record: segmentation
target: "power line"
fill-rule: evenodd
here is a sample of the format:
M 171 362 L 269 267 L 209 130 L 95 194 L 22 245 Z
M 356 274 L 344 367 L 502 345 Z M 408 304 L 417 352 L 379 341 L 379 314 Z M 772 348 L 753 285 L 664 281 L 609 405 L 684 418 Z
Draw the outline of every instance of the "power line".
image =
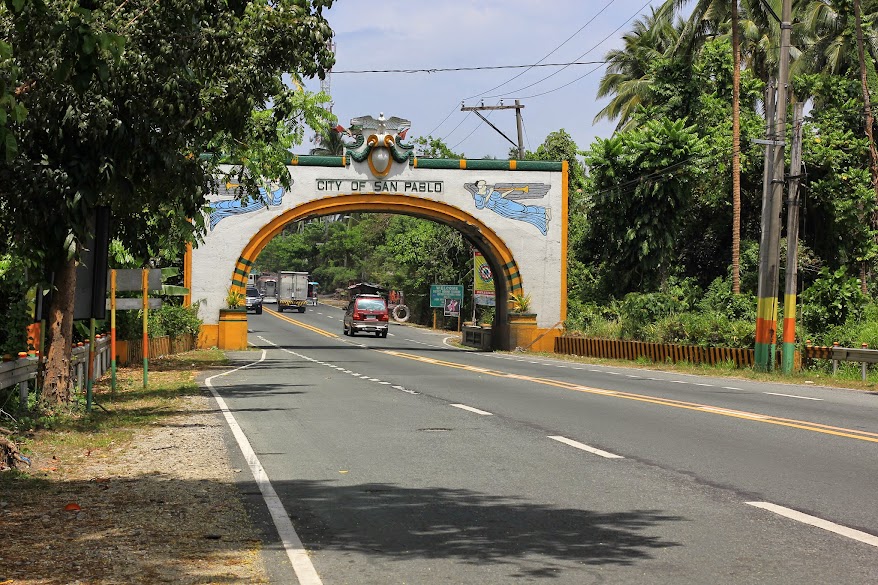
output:
M 634 14 L 627 19 L 609 34 L 577 58 L 574 62 L 577 62 L 597 48 L 603 43 L 614 35 L 634 18 L 640 14 L 645 8 L 651 4 L 652 0 L 647 0 L 647 2 Z M 510 93 L 486 96 L 486 98 L 508 97 L 514 94 L 534 86 L 552 77 L 565 70 L 566 66 L 551 74 L 537 81 L 515 91 Z M 599 62 L 605 64 L 606 60 Z
M 540 63 L 546 59 L 557 51 L 578 34 L 590 24 L 611 5 L 613 4 L 615 0 L 610 0 L 607 4 L 582 26 L 565 40 L 542 58 L 535 64 L 530 66 L 524 71 L 504 82 L 490 89 L 463 99 L 472 99 L 493 91 L 513 81 L 524 74 L 532 68 L 536 67 L 549 66 Z
M 333 71 L 333 75 L 342 74 L 367 74 L 376 73 L 393 74 L 400 73 L 404 74 L 423 73 L 457 72 L 462 71 L 476 71 L 523 68 L 528 69 L 538 67 L 568 67 L 574 65 L 587 65 L 599 63 L 606 63 L 606 61 L 572 61 L 574 62 L 554 63 L 544 63 L 512 65 L 482 66 L 443 68 L 422 68 L 400 69 L 368 70 L 353 70 Z M 511 81 L 524 73 L 524 72 L 508 80 Z M 478 96 L 472 96 L 464 99 L 471 99 Z M 498 87 L 500 87 L 509 82 L 505 82 Z M 486 91 L 493 91 L 496 87 Z

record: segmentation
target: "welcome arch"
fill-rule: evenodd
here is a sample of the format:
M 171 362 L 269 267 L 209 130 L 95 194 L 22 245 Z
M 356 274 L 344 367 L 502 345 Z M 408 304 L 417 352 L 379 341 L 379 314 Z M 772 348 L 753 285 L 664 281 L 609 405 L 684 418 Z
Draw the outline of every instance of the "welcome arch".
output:
M 211 207 L 206 223 L 210 230 L 201 245 L 186 256 L 186 283 L 204 324 L 201 346 L 218 345 L 220 315 L 229 292 L 244 292 L 251 267 L 266 244 L 290 222 L 314 217 L 352 212 L 384 212 L 424 218 L 454 227 L 485 256 L 495 276 L 497 308 L 494 331 L 495 347 L 505 348 L 528 344 L 518 337 L 511 341 L 506 317 L 508 295 L 526 293 L 532 298 L 532 337 L 553 331 L 553 335 L 543 335 L 542 349 L 548 349 L 560 323 L 566 318 L 567 192 L 567 166 L 564 162 L 464 159 L 418 159 L 401 140 L 406 122 L 397 118 L 355 118 L 353 128 L 360 134 L 342 157 L 301 156 L 289 161 L 291 189 L 267 185 L 258 201 L 241 201 L 236 197 L 233 183 L 211 197 Z

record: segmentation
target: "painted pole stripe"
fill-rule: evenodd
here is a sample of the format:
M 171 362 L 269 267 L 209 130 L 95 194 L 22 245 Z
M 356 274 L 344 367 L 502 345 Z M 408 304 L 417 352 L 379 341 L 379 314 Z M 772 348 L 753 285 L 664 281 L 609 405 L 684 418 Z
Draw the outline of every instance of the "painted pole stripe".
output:
M 609 459 L 624 459 L 623 456 L 614 454 L 597 448 L 592 447 L 574 440 L 561 436 L 547 436 L 551 439 L 568 445 L 581 450 Z
M 469 411 L 480 415 L 487 416 L 492 416 L 493 414 L 489 412 L 472 407 L 462 404 L 450 404 L 450 406 L 461 409 Z
M 227 375 L 260 363 L 265 360 L 267 353 L 263 348 L 261 357 L 258 361 L 206 378 L 205 383 L 214 397 L 225 418 L 252 473 L 272 518 L 280 538 L 300 585 L 322 585 L 322 581 L 318 575 L 286 511 L 269 478 L 246 436 L 234 417 L 224 400 L 214 388 L 211 381 L 215 378 Z
M 841 525 L 834 523 L 830 521 L 781 506 L 767 502 L 745 502 L 749 505 L 772 512 L 781 516 L 831 532 L 860 542 L 874 547 L 878 547 L 878 536 L 874 535 Z

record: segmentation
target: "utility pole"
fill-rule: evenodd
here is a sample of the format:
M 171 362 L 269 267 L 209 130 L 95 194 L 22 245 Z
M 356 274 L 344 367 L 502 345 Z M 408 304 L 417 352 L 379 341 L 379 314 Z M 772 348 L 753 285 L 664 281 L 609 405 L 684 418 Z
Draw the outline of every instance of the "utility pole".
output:
M 521 111 L 525 106 L 521 105 L 519 100 L 515 100 L 515 105 L 481 106 L 476 106 L 470 107 L 462 106 L 460 111 L 472 111 L 477 115 L 492 128 L 518 149 L 518 155 L 519 159 L 524 159 L 523 131 Z M 516 109 L 516 114 L 518 142 L 516 143 L 479 112 L 481 111 L 504 110 L 506 109 Z
M 770 136 L 766 149 L 772 151 L 771 179 L 769 185 L 765 186 L 762 210 L 762 231 L 760 243 L 760 251 L 755 356 L 756 370 L 767 371 L 774 369 L 777 334 L 777 303 L 779 279 L 779 256 L 780 222 L 784 181 L 784 138 L 786 134 L 787 94 L 789 75 L 791 24 L 791 0 L 783 0 L 780 28 L 781 33 L 777 95 L 774 130 L 774 136 Z M 764 197 L 770 191 L 770 197 Z
M 796 339 L 797 277 L 797 258 L 799 215 L 800 208 L 799 187 L 802 171 L 803 114 L 804 106 L 803 102 L 797 102 L 794 106 L 787 215 L 787 257 L 785 275 L 784 319 L 783 327 L 782 370 L 784 374 L 792 374 L 794 366 Z

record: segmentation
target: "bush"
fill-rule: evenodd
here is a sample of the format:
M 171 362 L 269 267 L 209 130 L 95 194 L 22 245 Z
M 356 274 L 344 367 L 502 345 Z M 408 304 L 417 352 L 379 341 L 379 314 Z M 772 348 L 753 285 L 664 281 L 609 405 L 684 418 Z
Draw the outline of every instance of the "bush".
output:
M 18 352 L 27 350 L 27 335 L 26 328 L 32 323 L 32 316 L 28 300 L 28 288 L 24 264 L 19 259 L 9 255 L 0 255 L 0 319 L 4 325 L 0 329 L 0 355 L 8 354 L 17 355 Z
M 812 285 L 801 294 L 802 308 L 802 322 L 807 330 L 813 332 L 816 337 L 820 337 L 826 332 L 835 326 L 844 324 L 850 320 L 858 322 L 867 304 L 868 299 L 862 292 L 859 279 L 848 275 L 844 266 L 833 273 L 824 268 Z
M 724 315 L 731 320 L 747 320 L 755 322 L 756 316 L 757 300 L 754 295 L 745 293 L 737 294 L 732 293 L 731 279 L 717 278 L 710 285 L 704 295 L 697 303 L 698 308 L 704 312 L 715 312 Z
M 148 318 L 148 334 L 150 338 L 161 337 L 168 335 L 173 337 L 188 334 L 197 335 L 202 322 L 197 315 L 197 307 L 186 307 L 170 304 L 164 304 L 158 309 L 149 311 Z M 142 311 L 129 310 L 117 312 L 117 338 L 124 340 L 134 340 L 142 338 Z

